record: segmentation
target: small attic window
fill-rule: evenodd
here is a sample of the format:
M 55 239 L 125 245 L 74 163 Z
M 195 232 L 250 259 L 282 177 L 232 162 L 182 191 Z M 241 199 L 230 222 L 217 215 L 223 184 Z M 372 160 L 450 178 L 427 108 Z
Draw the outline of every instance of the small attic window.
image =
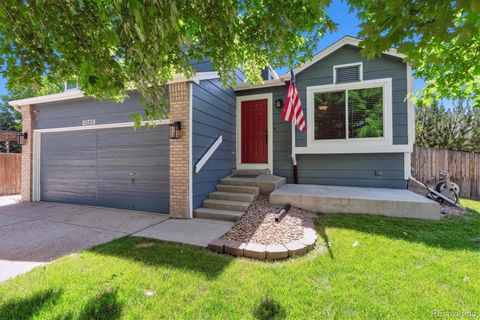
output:
M 363 72 L 362 63 L 354 63 L 352 64 L 342 65 L 338 65 L 333 67 L 333 84 L 340 83 L 355 82 L 363 80 Z
M 74 80 L 68 80 L 64 82 L 64 89 L 65 93 L 67 91 L 76 90 L 80 87 L 78 87 L 78 83 Z

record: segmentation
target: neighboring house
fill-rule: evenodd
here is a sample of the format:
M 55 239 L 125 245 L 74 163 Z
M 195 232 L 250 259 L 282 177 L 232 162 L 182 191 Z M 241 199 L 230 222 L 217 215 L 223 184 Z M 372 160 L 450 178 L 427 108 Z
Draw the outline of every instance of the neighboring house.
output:
M 193 79 L 178 77 L 169 84 L 171 120 L 160 120 L 155 128 L 133 130 L 130 114 L 143 112 L 138 93 L 133 92 L 123 104 L 104 102 L 86 98 L 78 90 L 10 102 L 23 113 L 23 130 L 29 133 L 23 156 L 22 197 L 24 201 L 53 201 L 169 213 L 172 217 L 189 218 L 215 188 L 219 181 L 230 174 L 233 169 L 267 169 L 275 175 L 284 177 L 292 184 L 292 157 L 298 162 L 298 183 L 303 184 L 318 184 L 397 188 L 407 188 L 414 135 L 414 107 L 405 99 L 412 86 L 411 69 L 394 50 L 386 51 L 382 57 L 369 60 L 360 57 L 357 39 L 345 37 L 318 54 L 311 60 L 295 70 L 297 86 L 307 121 L 307 130 L 301 133 L 280 117 L 287 93 L 289 75 L 278 77 L 272 70 L 264 72 L 265 82 L 260 85 L 252 86 L 243 83 L 234 88 L 224 88 L 208 60 L 195 64 L 197 72 Z M 169 123 L 181 121 L 180 139 L 169 139 Z M 244 80 L 243 72 L 237 71 L 239 84 Z

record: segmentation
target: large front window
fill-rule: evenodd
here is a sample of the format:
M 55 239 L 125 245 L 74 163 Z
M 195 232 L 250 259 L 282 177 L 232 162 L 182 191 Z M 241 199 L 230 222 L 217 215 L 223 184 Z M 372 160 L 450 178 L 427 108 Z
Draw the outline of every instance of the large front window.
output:
M 314 122 L 314 140 L 329 140 L 348 139 L 371 138 L 380 138 L 384 137 L 384 87 L 372 87 L 368 88 L 348 89 L 317 92 L 313 92 Z

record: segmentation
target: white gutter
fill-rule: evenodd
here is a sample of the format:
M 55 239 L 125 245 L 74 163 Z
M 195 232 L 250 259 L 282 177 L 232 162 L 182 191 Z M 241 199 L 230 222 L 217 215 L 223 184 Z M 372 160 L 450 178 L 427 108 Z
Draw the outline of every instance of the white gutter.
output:
M 8 103 L 16 109 L 14 110 L 20 111 L 18 107 L 25 105 L 28 105 L 54 102 L 65 101 L 82 98 L 86 97 L 81 90 L 70 90 L 65 92 L 35 97 L 17 100 L 11 101 Z M 171 84 L 181 82 L 192 81 L 198 84 L 202 80 L 216 79 L 220 78 L 218 72 L 198 72 L 191 78 L 187 78 L 183 76 L 178 74 L 173 77 L 167 84 Z

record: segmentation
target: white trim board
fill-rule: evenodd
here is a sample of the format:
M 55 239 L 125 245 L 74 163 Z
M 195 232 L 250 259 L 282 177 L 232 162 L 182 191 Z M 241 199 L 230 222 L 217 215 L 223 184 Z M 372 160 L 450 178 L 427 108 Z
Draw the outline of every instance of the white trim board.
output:
M 188 158 L 189 167 L 188 165 L 189 175 L 189 218 L 192 219 L 193 217 L 193 152 L 192 154 L 193 146 L 192 148 L 193 142 L 193 134 L 192 136 L 193 128 L 193 86 L 191 82 L 189 85 L 189 103 L 188 110 L 189 114 L 188 127 L 189 149 L 188 154 L 189 160 Z
M 241 96 L 237 96 L 236 101 L 236 157 L 237 169 L 269 169 L 271 174 L 273 171 L 273 93 L 266 93 L 264 94 L 258 94 Z M 261 100 L 267 99 L 268 142 L 268 163 L 262 164 L 257 164 L 241 163 L 241 104 L 244 101 Z
M 195 166 L 195 173 L 198 173 L 203 167 L 217 149 L 219 147 L 223 140 L 223 136 L 221 134 L 216 140 L 210 147 L 207 151 L 197 163 Z
M 234 91 L 240 91 L 249 90 L 254 88 L 258 89 L 259 88 L 267 88 L 279 86 L 282 86 L 286 84 L 285 80 L 279 79 L 274 79 L 270 80 L 266 80 L 259 84 L 255 85 L 251 85 L 250 83 L 246 83 L 240 84 L 234 87 L 233 88 Z
M 41 191 L 41 183 L 40 179 L 41 175 L 41 147 L 42 133 L 69 132 L 87 130 L 119 128 L 132 127 L 134 126 L 134 122 L 127 122 L 123 123 L 117 123 L 87 126 L 67 127 L 58 128 L 38 129 L 33 130 L 33 162 L 32 169 L 33 167 L 32 178 L 32 202 L 40 201 Z M 156 125 L 166 125 L 171 123 L 170 119 L 165 120 L 160 120 L 154 121 Z M 146 125 L 149 121 L 144 121 L 141 125 Z
M 327 153 L 366 153 L 383 152 L 380 150 L 385 150 L 385 152 L 393 147 L 392 99 L 392 78 L 385 78 L 358 82 L 335 84 L 331 85 L 313 86 L 306 88 L 307 92 L 307 147 L 296 148 L 296 153 L 316 153 L 320 154 Z M 383 130 L 384 136 L 380 138 L 362 138 L 348 139 L 348 132 L 345 139 L 323 140 L 314 140 L 314 93 L 324 92 L 360 89 L 373 87 L 383 87 L 383 93 L 384 108 L 383 113 Z M 347 103 L 348 99 L 346 99 L 345 108 L 347 108 Z M 348 110 L 346 110 L 346 117 L 348 117 Z
M 85 97 L 81 90 L 70 90 L 65 92 L 42 96 L 10 101 L 9 104 L 19 111 L 18 108 L 19 106 L 37 104 L 55 102 L 66 101 Z M 167 83 L 169 84 L 177 83 L 181 82 L 192 81 L 198 84 L 203 80 L 216 79 L 220 78 L 218 72 L 214 71 L 212 72 L 197 72 L 193 77 L 189 78 L 184 77 L 183 75 L 177 74 Z
M 74 131 L 89 130 L 102 129 L 115 128 L 134 127 L 134 122 L 126 122 L 122 123 L 103 124 L 97 125 L 81 126 L 67 127 L 53 128 L 39 129 L 35 129 L 34 132 L 44 133 L 47 132 L 59 132 Z M 154 120 L 152 124 L 159 125 L 164 125 L 172 123 L 170 119 L 165 119 L 163 120 Z M 141 125 L 145 126 L 151 123 L 150 121 L 143 121 Z

